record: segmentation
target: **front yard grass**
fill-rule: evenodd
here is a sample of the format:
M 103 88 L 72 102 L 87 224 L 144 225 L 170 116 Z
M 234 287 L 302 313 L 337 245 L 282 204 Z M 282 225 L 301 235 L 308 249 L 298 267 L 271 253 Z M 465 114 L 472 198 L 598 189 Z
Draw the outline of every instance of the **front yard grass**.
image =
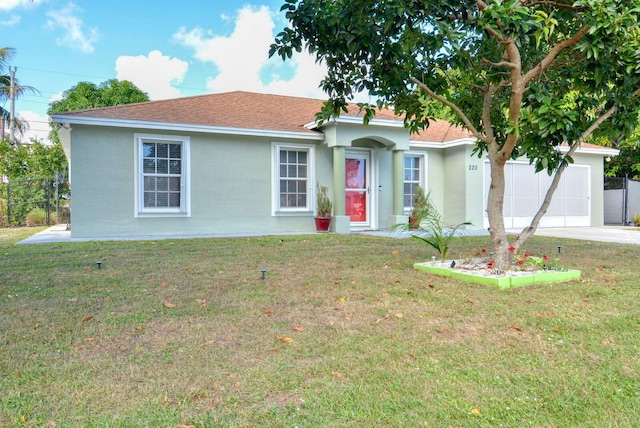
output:
M 32 229 L 0 230 L 0 426 L 51 427 L 320 427 L 497 427 L 636 426 L 640 409 L 640 247 L 625 245 L 534 237 L 526 244 L 526 252 L 554 254 L 561 245 L 561 264 L 583 272 L 579 281 L 506 290 L 463 283 L 413 270 L 414 262 L 430 260 L 435 253 L 417 240 L 330 234 L 301 236 L 17 245 L 13 243 L 33 233 Z M 469 255 L 489 245 L 489 237 L 469 237 L 455 241 L 449 256 Z

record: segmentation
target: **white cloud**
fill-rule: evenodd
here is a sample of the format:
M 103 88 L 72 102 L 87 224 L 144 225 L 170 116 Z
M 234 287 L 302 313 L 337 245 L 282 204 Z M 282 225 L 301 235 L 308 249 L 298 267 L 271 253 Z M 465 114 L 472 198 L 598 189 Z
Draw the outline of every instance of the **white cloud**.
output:
M 0 10 L 4 10 L 7 11 L 12 10 L 19 7 L 26 7 L 24 8 L 36 6 L 42 3 L 47 0 L 0 0 Z
M 171 58 L 162 54 L 159 50 L 155 50 L 150 52 L 148 56 L 121 56 L 116 61 L 117 80 L 128 80 L 135 84 L 141 90 L 148 93 L 149 97 L 154 100 L 179 97 L 180 93 L 173 85 L 181 84 L 188 68 L 188 63 L 177 58 Z
M 24 111 L 24 110 L 19 113 L 19 119 L 28 123 L 28 129 L 23 136 L 15 136 L 18 138 L 24 143 L 29 143 L 32 138 L 45 144 L 50 144 L 48 137 L 50 129 L 48 121 L 48 116 L 43 116 L 37 113 L 30 111 Z
M 51 30 L 63 29 L 64 35 L 55 40 L 61 46 L 67 46 L 77 50 L 83 53 L 92 53 L 94 50 L 94 44 L 99 40 L 99 34 L 97 29 L 93 28 L 85 30 L 83 21 L 76 15 L 81 11 L 74 3 L 69 3 L 65 8 L 58 10 L 48 12 L 47 28 Z
M 7 19 L 0 21 L 0 25 L 3 26 L 13 26 L 19 23 L 21 19 L 22 18 L 18 15 L 11 15 L 11 17 Z
M 188 31 L 183 27 L 173 36 L 176 41 L 193 50 L 196 59 L 214 64 L 219 73 L 207 79 L 207 89 L 213 92 L 239 90 L 273 93 L 287 95 L 323 97 L 318 85 L 325 73 L 325 68 L 319 65 L 306 53 L 296 55 L 284 65 L 279 57 L 269 59 L 268 54 L 269 48 L 274 39 L 274 31 L 275 25 L 272 12 L 266 6 L 258 7 L 246 6 L 239 10 L 235 23 L 234 31 L 228 36 L 215 35 L 198 27 Z

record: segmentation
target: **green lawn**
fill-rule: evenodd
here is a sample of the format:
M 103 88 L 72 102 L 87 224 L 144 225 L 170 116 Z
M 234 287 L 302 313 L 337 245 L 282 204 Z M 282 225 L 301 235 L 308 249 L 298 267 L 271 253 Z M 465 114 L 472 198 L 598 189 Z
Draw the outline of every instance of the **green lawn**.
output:
M 249 238 L 71 243 L 15 246 L 17 241 L 35 232 L 31 229 L 0 230 L 0 426 L 55 427 L 457 427 L 630 427 L 639 424 L 640 400 L 640 247 L 535 237 L 526 244 L 526 252 L 555 255 L 560 244 L 562 264 L 583 271 L 581 280 L 552 286 L 535 286 L 504 291 L 458 282 L 412 270 L 413 262 L 430 260 L 434 252 L 416 240 L 358 236 L 321 235 Z M 450 255 L 459 258 L 489 246 L 489 237 L 470 237 L 456 241 Z

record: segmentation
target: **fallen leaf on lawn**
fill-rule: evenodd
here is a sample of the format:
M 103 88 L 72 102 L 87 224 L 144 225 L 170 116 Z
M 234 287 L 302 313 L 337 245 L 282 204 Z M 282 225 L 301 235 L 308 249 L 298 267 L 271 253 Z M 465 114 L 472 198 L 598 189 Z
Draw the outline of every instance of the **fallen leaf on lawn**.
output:
M 291 338 L 287 337 L 283 337 L 275 336 L 277 340 L 278 340 L 283 343 L 291 343 L 295 341 Z
M 482 330 L 483 328 L 484 327 L 480 324 L 478 324 L 474 327 L 478 330 Z
M 336 377 L 340 377 L 342 376 L 341 373 L 337 371 L 335 371 L 331 372 L 332 375 Z
M 480 416 L 481 414 L 481 409 L 479 408 L 475 408 L 471 410 L 471 413 L 475 416 Z
M 559 328 L 552 328 L 552 331 L 557 333 L 561 331 L 560 330 Z
M 94 318 L 92 315 L 87 315 L 89 316 L 85 316 L 82 320 L 84 322 L 88 321 Z
M 547 318 L 546 316 L 540 313 L 536 313 L 536 315 L 535 316 L 539 318 Z
M 392 250 L 392 255 L 399 255 L 400 253 L 400 251 L 398 250 L 394 250 L 393 252 Z
M 586 303 L 589 302 L 589 298 L 583 298 L 582 301 Z
M 162 284 L 161 282 L 162 287 L 167 287 L 167 283 L 166 281 L 162 281 Z
M 516 325 L 512 325 L 511 328 L 517 331 L 522 332 L 522 328 L 520 326 Z
M 397 313 L 394 315 L 398 318 L 403 318 L 404 315 L 401 313 Z
M 36 323 L 34 326 L 34 330 L 36 330 L 40 327 L 40 323 Z
M 196 428 L 195 425 L 187 424 L 179 424 L 174 428 Z
M 355 285 L 357 281 L 356 280 L 352 280 L 351 283 L 353 285 Z
M 299 332 L 303 332 L 305 330 L 304 327 L 299 326 L 295 326 L 293 329 L 294 331 Z
M 91 337 L 83 339 L 88 342 L 92 342 L 95 341 L 95 338 Z
M 51 428 L 56 428 L 57 426 L 56 422 L 54 421 L 49 421 L 48 426 Z
M 338 300 L 339 303 L 345 303 L 345 301 L 346 301 L 344 297 L 340 297 Z
M 272 310 L 265 310 L 264 313 L 268 316 L 269 316 L 273 315 L 274 311 Z
M 168 301 L 165 301 L 164 304 L 164 306 L 168 308 L 172 308 L 176 306 L 176 305 Z
M 379 323 L 384 320 L 388 319 L 389 315 L 390 314 L 386 314 L 384 317 L 380 318 L 375 322 L 378 323 Z
M 443 290 L 442 289 L 438 289 L 437 292 L 438 293 L 443 293 Z

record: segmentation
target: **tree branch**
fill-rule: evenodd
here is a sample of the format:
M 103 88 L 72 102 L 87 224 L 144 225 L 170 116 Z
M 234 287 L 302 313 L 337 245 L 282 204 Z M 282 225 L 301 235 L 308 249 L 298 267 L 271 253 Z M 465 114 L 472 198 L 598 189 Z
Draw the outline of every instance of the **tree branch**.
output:
M 541 62 L 524 75 L 524 85 L 529 82 L 535 77 L 547 69 L 559 54 L 564 50 L 575 45 L 588 33 L 590 26 L 584 26 L 572 37 L 559 43 L 553 47 Z
M 503 61 L 496 63 L 489 60 L 485 58 L 480 59 L 485 63 L 492 67 L 496 68 L 503 67 L 514 68 L 518 66 L 508 61 Z
M 486 137 L 487 139 L 486 143 L 490 151 L 497 151 L 497 145 L 489 143 L 495 143 L 495 139 L 492 122 L 490 114 L 493 100 L 493 95 L 499 90 L 500 86 L 489 86 L 483 97 L 483 102 L 482 119 Z
M 554 1 L 526 1 L 522 0 L 521 5 L 526 7 L 541 6 L 550 6 L 559 8 L 563 8 L 575 11 L 584 11 L 590 8 L 587 6 L 574 6 L 571 4 L 567 4 L 561 3 Z
M 486 143 L 486 136 L 482 135 L 471 122 L 469 118 L 466 115 L 457 105 L 432 91 L 428 86 L 418 79 L 414 77 L 410 77 L 409 80 L 417 85 L 432 98 L 438 101 L 452 109 L 461 119 L 465 125 L 472 133 L 476 138 Z

